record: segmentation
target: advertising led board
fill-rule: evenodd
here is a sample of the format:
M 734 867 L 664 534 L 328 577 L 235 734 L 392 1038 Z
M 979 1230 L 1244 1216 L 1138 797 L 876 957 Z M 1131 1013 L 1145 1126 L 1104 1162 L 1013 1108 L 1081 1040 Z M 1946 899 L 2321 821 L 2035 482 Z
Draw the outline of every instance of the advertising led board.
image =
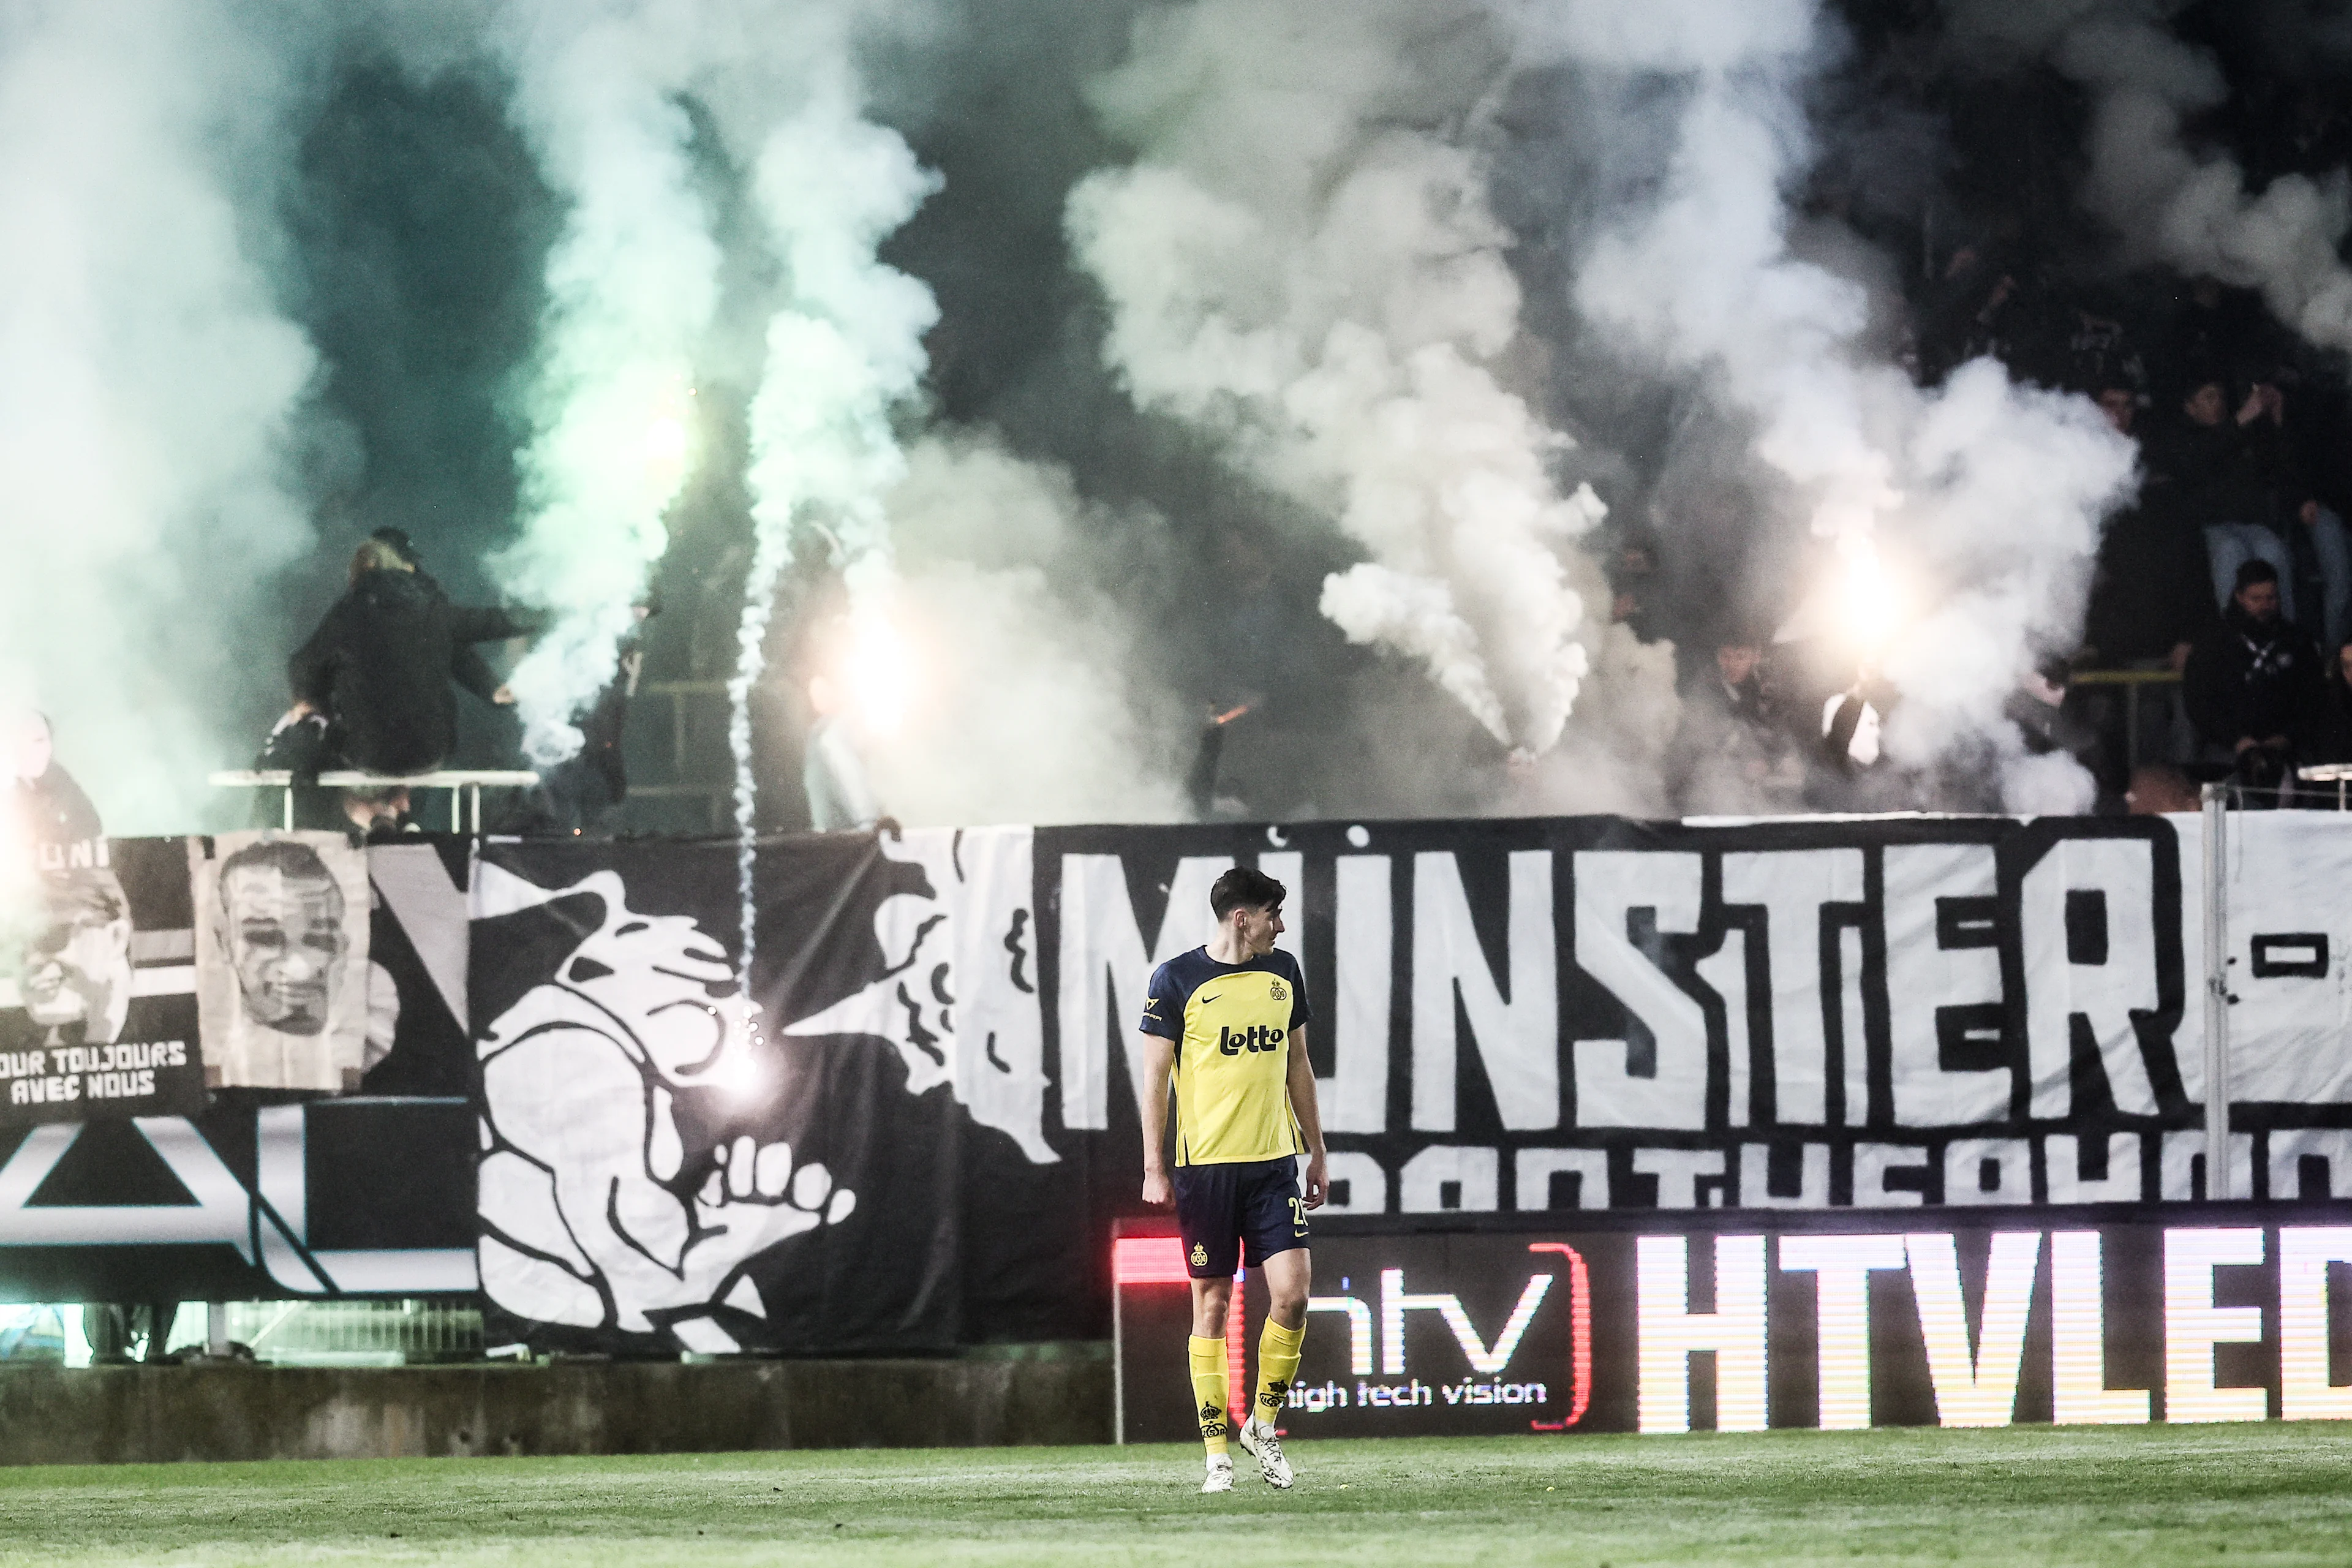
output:
M 2005 1426 L 2352 1418 L 2352 1215 L 2342 1205 L 2224 1205 L 2185 1209 L 1976 1211 L 1962 1226 L 1939 1215 L 1740 1215 L 1562 1230 L 1367 1230 L 1317 1237 L 1307 1339 L 1284 1429 L 1300 1436 Z M 1123 1235 L 1114 1242 L 1121 1441 L 1179 1440 L 1194 1435 L 1184 1352 L 1191 1310 L 1183 1262 L 1172 1237 Z M 1227 1335 L 1235 1408 L 1248 1393 L 1240 1359 L 1264 1320 L 1265 1291 L 1253 1276 Z

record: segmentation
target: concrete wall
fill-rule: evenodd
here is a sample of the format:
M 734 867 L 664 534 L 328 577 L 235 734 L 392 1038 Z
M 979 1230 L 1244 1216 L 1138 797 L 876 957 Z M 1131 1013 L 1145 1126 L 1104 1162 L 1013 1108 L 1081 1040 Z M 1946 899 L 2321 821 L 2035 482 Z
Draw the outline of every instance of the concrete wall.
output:
M 479 1365 L 386 1369 L 278 1368 L 238 1364 L 163 1367 L 0 1366 L 0 1465 L 488 1455 L 583 1455 L 821 1447 L 1108 1443 L 1112 1437 L 1112 1367 L 1107 1359 L 982 1360 Z

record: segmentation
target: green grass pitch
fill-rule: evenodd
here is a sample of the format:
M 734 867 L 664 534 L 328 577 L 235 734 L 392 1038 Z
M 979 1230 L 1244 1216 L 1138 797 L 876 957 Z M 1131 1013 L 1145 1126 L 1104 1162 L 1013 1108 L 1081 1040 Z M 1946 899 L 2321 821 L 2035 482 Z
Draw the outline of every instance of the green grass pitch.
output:
M 396 1563 L 483 1564 L 722 1564 L 817 1560 L 843 1563 L 1653 1563 L 1844 1561 L 2114 1563 L 2352 1562 L 2352 1427 L 2267 1426 L 1718 1436 L 1297 1443 L 1297 1490 L 1274 1494 L 1244 1455 L 1233 1496 L 1197 1496 L 1198 1452 L 1189 1447 L 821 1452 L 593 1459 L 415 1460 L 17 1469 L 0 1472 L 0 1564 Z

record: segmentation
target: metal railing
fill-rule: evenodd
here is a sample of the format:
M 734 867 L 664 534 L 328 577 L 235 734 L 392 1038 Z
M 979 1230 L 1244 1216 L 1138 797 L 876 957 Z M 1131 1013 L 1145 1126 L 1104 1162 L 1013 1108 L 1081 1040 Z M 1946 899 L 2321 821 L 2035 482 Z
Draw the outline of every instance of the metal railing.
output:
M 2297 770 L 2298 782 L 2305 784 L 2334 784 L 2336 788 L 2336 808 L 2340 811 L 2352 807 L 2352 763 L 2329 763 L 2303 767 Z
M 528 770 L 445 769 L 410 775 L 379 775 L 354 770 L 330 770 L 318 774 L 315 783 L 321 787 L 447 789 L 451 791 L 450 833 L 467 832 L 463 806 L 470 801 L 471 832 L 482 831 L 482 788 L 527 789 L 541 783 L 539 773 Z M 276 789 L 282 792 L 284 827 L 291 832 L 295 815 L 295 774 L 289 770 L 220 770 L 208 774 L 207 784 L 215 788 Z
M 258 1362 L 286 1365 L 388 1366 L 482 1359 L 484 1346 L 480 1310 L 441 1300 L 353 1300 L 331 1301 L 181 1302 L 159 1346 L 152 1346 L 142 1328 L 121 1347 L 135 1361 L 155 1361 L 166 1351 L 173 1356 L 232 1356 L 241 1345 Z M 0 1361 L 58 1362 L 69 1367 L 90 1365 L 94 1351 L 87 1325 L 89 1310 L 79 1302 L 0 1307 Z
M 2124 715 L 2126 773 L 2141 763 L 2141 711 L 2145 697 L 2153 689 L 2179 688 L 2182 676 L 2168 668 L 2144 669 L 2086 669 L 2072 675 L 2069 685 L 2074 688 L 2118 689 Z
M 479 1359 L 483 1340 L 480 1310 L 430 1300 L 229 1303 L 229 1339 L 250 1347 L 257 1360 L 293 1364 L 402 1364 L 417 1362 Z
M 2229 1009 L 2234 1000 L 2228 986 L 2227 878 L 2227 816 L 2234 785 L 2223 782 L 2204 784 L 2200 795 L 2202 813 L 2202 899 L 2204 921 L 2206 1196 L 2210 1201 L 2232 1198 L 2228 1143 L 2230 1123 L 2229 1053 Z
M 632 801 L 676 800 L 702 803 L 707 832 L 725 832 L 732 822 L 732 780 L 703 784 L 688 782 L 693 742 L 688 717 L 690 706 L 698 701 L 716 701 L 724 707 L 728 698 L 728 683 L 718 679 L 646 680 L 637 688 L 636 700 L 662 700 L 669 703 L 667 782 L 645 784 L 633 779 L 628 791 Z

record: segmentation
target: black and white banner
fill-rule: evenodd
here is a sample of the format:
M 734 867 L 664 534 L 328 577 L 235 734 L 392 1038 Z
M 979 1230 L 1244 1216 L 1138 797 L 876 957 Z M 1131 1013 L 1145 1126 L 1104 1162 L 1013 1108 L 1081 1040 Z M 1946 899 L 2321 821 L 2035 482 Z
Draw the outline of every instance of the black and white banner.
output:
M 335 1092 L 360 1085 L 370 1020 L 371 875 L 366 850 L 341 833 L 260 830 L 188 840 L 195 927 L 195 965 L 206 1083 L 212 1087 Z
M 38 879 L 31 933 L 0 990 L 0 1127 L 193 1112 L 203 1103 L 189 877 L 180 840 L 86 840 Z
M 992 1013 L 990 976 L 1013 961 L 971 940 L 1003 903 L 1026 908 L 1028 869 L 993 858 L 1005 844 L 941 832 L 893 840 L 814 836 L 762 850 L 754 880 L 759 945 L 744 988 L 737 848 L 726 844 L 488 845 L 475 872 L 471 1003 L 479 1065 L 481 1274 L 492 1338 L 607 1351 L 866 1350 L 946 1348 L 961 1333 L 959 1198 L 964 1125 L 1003 1121 L 990 1060 L 1023 1056 L 1018 1019 Z M 1036 1074 L 1034 988 L 1028 996 L 1026 1061 Z
M 1054 1057 L 1063 1123 L 1133 1149 L 1131 1022 L 1151 964 L 1202 939 L 1209 883 L 1239 858 L 1292 886 L 1291 932 L 1317 1000 L 1316 1059 L 1338 1211 L 1357 1214 L 1612 1208 L 1804 1208 L 2187 1200 L 2202 1194 L 2203 1037 L 2197 819 L 1873 819 L 1687 827 L 1595 820 L 1313 826 L 1257 840 L 1201 829 L 1038 833 L 1058 1008 Z M 2352 817 L 2276 812 L 2231 819 L 2232 1193 L 2263 1199 L 2352 1195 L 2352 1041 L 2347 1041 L 2347 915 L 2329 889 L 2352 870 Z
M 1091 1337 L 1108 1322 L 1110 1223 L 1139 1213 L 1133 1026 L 1152 966 L 1208 936 L 1208 887 L 1227 865 L 1252 863 L 1288 884 L 1290 936 L 1317 1007 L 1310 1045 L 1333 1153 L 1334 1213 L 1355 1216 L 2167 1203 L 2204 1194 L 2198 820 L 1918 818 L 1652 825 L 1591 819 L 1232 827 L 1003 828 L 782 837 L 757 846 L 748 987 L 737 846 L 721 842 L 420 844 L 373 848 L 363 1092 L 419 1110 L 466 1096 L 474 1127 L 457 1145 L 420 1138 L 415 1159 L 460 1163 L 385 1202 L 468 1205 L 416 1221 L 431 1237 L 472 1237 L 494 1333 L 551 1347 L 613 1350 L 926 1350 L 981 1340 Z M 2261 1202 L 2352 1196 L 2351 920 L 2334 891 L 2352 879 L 2352 816 L 2258 812 L 2231 821 L 2231 1193 Z M 269 1234 L 312 1256 L 302 1289 L 343 1290 L 364 1272 L 324 1254 L 448 1248 L 319 1241 L 277 1206 L 235 1130 L 269 1108 L 224 1095 L 194 1127 L 245 1195 L 196 1185 L 137 1121 L 65 1154 L 26 1140 L 0 1163 L 0 1288 L 27 1291 L 17 1247 L 119 1247 L 146 1233 L 100 1210 L 202 1209 L 218 1257 L 289 1291 L 263 1250 Z M 340 1160 L 315 1102 L 305 1148 L 314 1179 Z
M 476 1289 L 475 1117 L 467 1094 L 473 1059 L 467 1025 L 467 878 L 471 850 L 464 841 L 443 839 L 369 850 L 368 1039 L 360 1094 L 331 1099 L 230 1089 L 205 1095 L 191 917 L 191 850 L 184 840 L 115 840 L 110 850 L 134 913 L 128 1037 L 184 1041 L 186 1066 L 173 1076 L 173 1098 L 20 1130 L 0 1124 L 0 1300 L 70 1301 L 467 1295 Z
M 196 1300 L 229 1300 L 357 1295 L 417 1297 L 469 1294 L 475 1288 L 471 1110 L 464 1100 L 353 1099 L 278 1105 L 233 1104 L 226 1098 L 198 1116 L 48 1124 L 0 1134 L 0 1299 L 34 1301 Z

